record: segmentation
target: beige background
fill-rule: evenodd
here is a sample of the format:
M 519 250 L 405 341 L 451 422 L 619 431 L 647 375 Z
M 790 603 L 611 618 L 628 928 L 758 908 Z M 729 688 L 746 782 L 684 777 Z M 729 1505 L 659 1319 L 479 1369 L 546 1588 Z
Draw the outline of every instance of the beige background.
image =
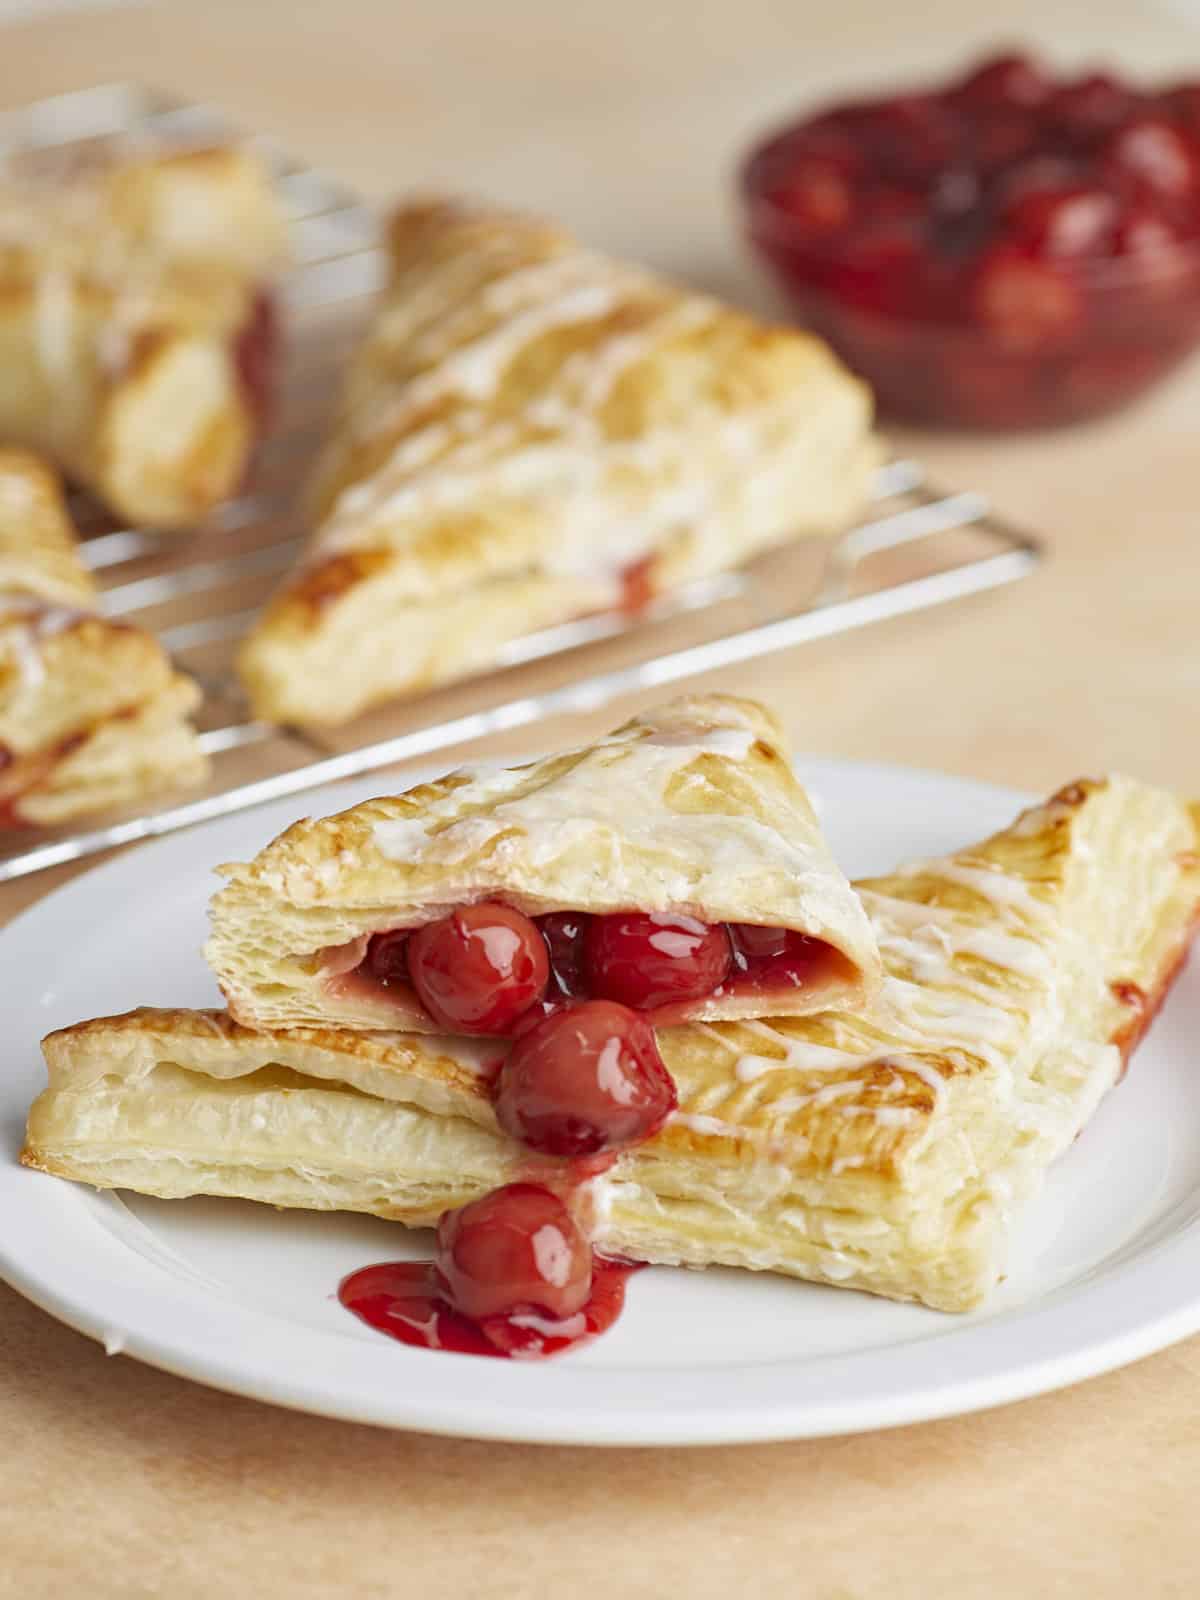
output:
M 1200 1339 L 1076 1390 L 973 1418 L 848 1440 L 693 1452 L 541 1450 L 390 1435 L 285 1413 L 201 1389 L 101 1352 L 0 1287 L 0 1596 L 200 1596 L 754 1596 L 1194 1596 L 1200 1583 L 1195 1487 L 1200 1480 Z M 992 9 L 956 0 L 918 0 L 904 8 L 871 0 L 565 3 L 561 0 L 342 0 L 333 4 L 200 0 L 53 18 L 0 31 L 0 101 L 126 76 L 209 97 L 380 196 L 414 186 L 460 186 L 559 214 L 596 242 L 643 256 L 752 304 L 767 302 L 731 227 L 728 170 L 748 136 L 807 96 L 952 61 L 995 36 Z M 910 439 L 947 481 L 972 482 L 1053 541 L 1054 560 L 1029 584 L 714 679 L 763 693 L 784 711 L 798 745 L 818 752 L 899 760 L 1041 789 L 1084 771 L 1119 767 L 1200 793 L 1198 606 L 1200 361 L 1134 413 L 1084 430 L 1027 440 Z M 1200 71 L 1200 38 L 1173 12 L 1130 3 L 1017 4 L 1005 8 L 1005 33 L 1039 36 L 1064 62 L 1104 53 L 1145 71 Z M 44 879 L 0 896 L 3 917 L 48 886 Z

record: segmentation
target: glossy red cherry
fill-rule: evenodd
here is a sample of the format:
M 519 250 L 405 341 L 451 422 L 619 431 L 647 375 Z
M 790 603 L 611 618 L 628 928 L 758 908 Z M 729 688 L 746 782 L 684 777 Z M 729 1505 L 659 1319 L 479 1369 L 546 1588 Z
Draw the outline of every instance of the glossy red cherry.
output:
M 728 977 L 732 956 L 728 934 L 722 925 L 709 925 L 683 915 L 664 913 L 646 914 L 633 912 L 594 917 L 584 939 L 585 972 L 591 994 L 642 1010 L 690 1002 L 710 995 Z
M 410 930 L 397 930 L 372 935 L 362 965 L 366 972 L 385 987 L 410 983 L 407 953 Z
M 993 182 L 1008 169 L 1035 156 L 1039 147 L 1039 125 L 1027 111 L 998 109 L 973 119 L 969 141 L 971 160 L 987 181 Z
M 1032 108 L 1045 100 L 1050 91 L 1050 81 L 1043 69 L 1030 57 L 1017 53 L 1005 53 L 984 60 L 968 73 L 952 92 L 952 96 L 968 109 L 985 107 Z
M 736 960 L 739 955 L 749 961 L 759 961 L 775 958 L 784 954 L 788 947 L 791 929 L 738 923 L 728 925 L 735 952 L 735 965 L 743 965 Z
M 1025 193 L 1067 188 L 1080 183 L 1086 166 L 1080 159 L 1063 155 L 1042 153 L 1034 155 L 1020 162 L 1001 175 L 995 191 L 996 201 L 1001 210 L 1011 208 Z
M 954 158 L 958 142 L 958 127 L 942 99 L 934 95 L 905 95 L 881 101 L 872 111 L 866 124 L 867 136 L 873 144 L 878 168 L 903 181 L 927 183 Z
M 534 1184 L 516 1183 L 499 1188 L 460 1209 L 443 1213 L 437 1227 L 436 1266 L 453 1306 L 476 1321 L 525 1309 L 541 1310 L 556 1320 L 569 1317 L 586 1305 L 592 1284 L 592 1251 L 561 1198 Z
M 1116 179 L 1129 179 L 1157 195 L 1178 199 L 1194 193 L 1200 185 L 1200 160 L 1195 143 L 1183 131 L 1164 118 L 1147 116 L 1132 120 L 1116 131 L 1106 143 L 1102 155 L 1104 168 Z
M 925 214 L 926 202 L 923 196 L 909 187 L 887 182 L 864 188 L 859 193 L 858 213 L 867 228 L 883 223 L 919 221 Z
M 1137 107 L 1137 97 L 1125 86 L 1109 75 L 1097 72 L 1066 82 L 1056 89 L 1045 108 L 1048 123 L 1075 144 L 1089 145 L 1130 117 Z
M 586 914 L 568 911 L 543 915 L 537 919 L 537 925 L 546 944 L 550 966 L 550 996 L 572 999 L 582 998 L 588 993 L 584 973 L 583 940 L 585 931 L 590 919 Z
M 500 1071 L 494 1105 L 501 1128 L 528 1147 L 549 1155 L 571 1158 L 620 1149 L 647 1139 L 659 1129 L 677 1102 L 674 1084 L 660 1056 L 652 1028 L 640 1014 L 612 1001 L 596 1000 L 549 1015 L 517 1040 Z
M 837 232 L 848 224 L 854 211 L 854 197 L 847 163 L 843 160 L 820 154 L 809 154 L 802 157 L 773 183 L 769 191 L 770 201 L 788 215 L 789 219 L 807 232 L 818 234 Z
M 550 974 L 545 942 L 534 923 L 515 908 L 496 902 L 482 902 L 456 910 L 448 916 L 415 931 L 409 939 L 407 956 L 412 982 L 422 1002 L 436 1022 L 449 1030 L 466 1033 L 504 1034 L 525 1011 L 542 998 Z
M 1102 188 L 1077 185 L 1030 190 L 1019 196 L 1008 208 L 1006 219 L 1008 229 L 1022 240 L 1035 255 L 1053 257 L 1076 257 L 1106 253 L 1118 212 L 1117 200 Z
M 1159 95 L 1159 103 L 1167 113 L 1195 133 L 1200 133 L 1200 82 L 1188 82 L 1179 84 Z
M 824 942 L 794 930 L 733 923 L 730 930 L 734 951 L 735 974 L 731 984 L 736 992 L 802 988 L 828 974 L 832 953 Z
M 1158 267 L 1177 261 L 1181 241 L 1179 232 L 1169 219 L 1154 207 L 1142 205 L 1130 208 L 1120 219 L 1114 232 L 1114 253 L 1119 256 L 1133 258 L 1145 266 Z
M 829 274 L 829 287 L 839 300 L 868 312 L 890 317 L 920 311 L 921 290 L 932 265 L 914 227 L 902 221 L 884 221 L 876 226 L 864 229 L 847 243 Z
M 1080 325 L 1084 313 L 1079 289 L 1058 265 L 1036 260 L 1020 249 L 1003 245 L 992 248 L 981 262 L 973 284 L 972 305 L 977 320 L 1000 345 L 1012 351 L 1035 351 L 1069 339 Z
M 1119 221 L 1113 240 L 1113 255 L 1124 270 L 1119 281 L 1126 298 L 1145 310 L 1157 307 L 1157 316 L 1166 316 L 1178 336 L 1188 341 L 1188 323 L 1194 323 L 1200 312 L 1197 301 L 1196 239 L 1183 237 L 1175 221 L 1156 207 L 1144 204 L 1131 207 Z M 1137 365 L 1124 360 L 1118 366 L 1128 375 L 1137 371 Z

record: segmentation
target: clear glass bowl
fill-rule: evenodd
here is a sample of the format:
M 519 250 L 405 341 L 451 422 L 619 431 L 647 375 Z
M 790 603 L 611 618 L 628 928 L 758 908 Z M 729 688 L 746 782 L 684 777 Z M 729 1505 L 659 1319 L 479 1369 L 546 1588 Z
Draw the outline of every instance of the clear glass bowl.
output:
M 779 181 L 801 140 L 812 140 L 811 130 L 841 113 L 795 123 L 758 145 L 741 170 L 741 194 L 749 239 L 780 285 L 798 320 L 820 334 L 874 387 L 882 410 L 902 420 L 964 428 L 1019 429 L 1065 424 L 1114 412 L 1145 393 L 1200 345 L 1200 238 L 1169 231 L 1138 253 L 1059 255 L 981 233 L 967 204 L 961 215 L 963 247 L 947 251 L 925 244 L 927 198 L 872 182 L 857 196 L 854 227 L 813 228 L 798 220 Z M 835 214 L 840 201 L 835 160 L 828 189 L 815 189 L 816 202 Z

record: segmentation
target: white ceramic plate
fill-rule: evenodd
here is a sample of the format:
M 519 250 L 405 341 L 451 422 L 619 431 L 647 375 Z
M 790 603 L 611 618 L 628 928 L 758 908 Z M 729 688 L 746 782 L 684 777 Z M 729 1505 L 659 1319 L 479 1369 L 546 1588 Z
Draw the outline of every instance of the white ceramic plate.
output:
M 607 1444 L 732 1442 L 856 1431 L 968 1411 L 1059 1387 L 1138 1358 L 1200 1328 L 1200 1091 L 1193 1041 L 1200 1029 L 1200 976 L 1188 970 L 1127 1078 L 1054 1173 L 1018 1240 L 1011 1276 L 984 1312 L 960 1319 L 840 1291 L 732 1271 L 647 1270 L 632 1281 L 622 1322 L 593 1346 L 538 1366 L 411 1350 L 370 1331 L 338 1306 L 333 1291 L 344 1272 L 372 1261 L 425 1253 L 428 1240 L 372 1218 L 276 1212 L 247 1203 L 202 1199 L 171 1203 L 95 1192 L 19 1168 L 16 1161 L 26 1107 L 44 1080 L 37 1039 L 52 1027 L 141 1004 L 212 1005 L 217 993 L 199 954 L 214 863 L 248 856 L 301 809 L 291 801 L 148 845 L 72 882 L 0 933 L 7 1057 L 0 1085 L 0 1275 L 54 1315 L 118 1350 L 180 1374 L 276 1403 L 371 1423 L 501 1439 Z M 955 847 L 1008 822 L 1022 797 L 960 780 L 883 767 L 810 760 L 801 764 L 839 859 L 856 875 Z M 372 792 L 363 781 L 309 796 L 307 810 L 327 813 Z

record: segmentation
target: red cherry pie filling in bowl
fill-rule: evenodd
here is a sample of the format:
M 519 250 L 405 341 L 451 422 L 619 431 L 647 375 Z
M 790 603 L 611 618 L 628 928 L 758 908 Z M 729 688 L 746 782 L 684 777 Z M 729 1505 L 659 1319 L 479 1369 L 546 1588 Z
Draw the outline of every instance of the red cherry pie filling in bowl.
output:
M 1102 73 L 1062 79 L 1033 59 L 1015 54 L 996 57 L 943 88 L 835 106 L 774 135 L 753 152 L 741 176 L 750 237 L 783 287 L 800 319 L 824 336 L 875 388 L 882 407 L 900 418 L 958 426 L 1017 428 L 1059 424 L 1109 413 L 1139 395 L 1190 353 L 1200 339 L 1200 82 L 1148 91 Z
M 847 958 L 827 943 L 791 929 L 732 923 L 706 923 L 681 913 L 632 911 L 598 915 L 560 911 L 532 917 L 503 901 L 470 903 L 419 927 L 377 932 L 322 952 L 319 957 L 330 992 L 365 995 L 388 1003 L 396 1026 L 430 1025 L 448 1032 L 509 1038 L 534 1026 L 542 1017 L 589 1002 L 610 1001 L 660 1026 L 702 1016 L 706 1001 L 753 996 L 756 1012 L 766 1008 L 766 997 L 845 979 L 853 970 Z

